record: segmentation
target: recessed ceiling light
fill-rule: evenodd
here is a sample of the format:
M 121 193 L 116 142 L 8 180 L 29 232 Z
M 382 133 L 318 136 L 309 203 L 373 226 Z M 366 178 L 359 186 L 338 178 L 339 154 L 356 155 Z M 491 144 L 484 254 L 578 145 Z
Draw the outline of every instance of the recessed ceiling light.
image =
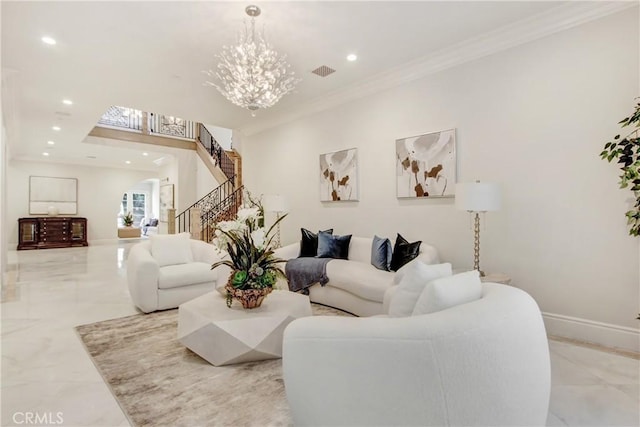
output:
M 62 104 L 68 105 L 72 105 L 73 103 L 72 101 L 68 99 L 64 99 L 62 102 L 64 103 Z
M 131 161 L 127 160 L 124 162 L 127 164 L 131 164 Z
M 42 155 L 45 156 L 49 156 L 49 153 L 47 152 L 43 152 Z
M 58 126 L 54 126 L 51 128 L 55 131 L 59 131 L 62 129 Z
M 43 43 L 50 45 L 54 45 L 56 44 L 56 40 L 51 37 L 47 36 L 43 36 L 41 39 Z
M 51 145 L 55 145 L 55 142 L 50 140 L 46 142 L 48 143 L 46 144 Z
M 143 152 L 142 154 L 143 156 L 147 156 L 150 155 L 146 152 Z
M 346 59 L 349 61 L 356 61 L 357 59 L 357 55 L 355 54 L 349 54 Z

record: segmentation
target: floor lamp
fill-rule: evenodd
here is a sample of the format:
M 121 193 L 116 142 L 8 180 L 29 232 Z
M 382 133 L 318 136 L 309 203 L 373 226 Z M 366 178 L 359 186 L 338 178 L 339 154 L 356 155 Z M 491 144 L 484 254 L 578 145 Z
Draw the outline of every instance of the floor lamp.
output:
M 264 201 L 264 208 L 266 212 L 272 212 L 276 213 L 276 220 L 280 219 L 281 214 L 288 211 L 288 205 L 287 201 L 285 197 L 281 195 L 266 195 Z M 276 226 L 276 233 L 272 242 L 273 248 L 278 248 L 281 246 L 280 235 L 280 222 Z
M 456 184 L 455 202 L 457 209 L 467 211 L 471 214 L 474 214 L 474 269 L 480 273 L 480 276 L 485 276 L 484 272 L 480 268 L 479 262 L 480 254 L 480 218 L 479 214 L 489 211 L 496 211 L 500 209 L 501 205 L 501 195 L 499 185 L 494 183 L 488 183 L 478 181 L 470 183 L 460 183 Z

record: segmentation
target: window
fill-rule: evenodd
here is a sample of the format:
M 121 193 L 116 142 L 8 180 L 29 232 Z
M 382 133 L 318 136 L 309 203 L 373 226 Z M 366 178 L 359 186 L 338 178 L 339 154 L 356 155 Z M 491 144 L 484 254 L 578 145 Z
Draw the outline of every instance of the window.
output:
M 139 227 L 141 221 L 146 215 L 146 203 L 147 197 L 146 193 L 132 193 L 132 210 L 134 221 L 134 226 Z
M 141 227 L 141 220 L 147 216 L 147 212 L 149 196 L 147 192 L 128 192 L 123 194 L 123 196 L 118 217 L 118 227 L 124 227 L 123 218 L 126 213 L 131 212 L 134 220 L 133 225 L 135 227 Z

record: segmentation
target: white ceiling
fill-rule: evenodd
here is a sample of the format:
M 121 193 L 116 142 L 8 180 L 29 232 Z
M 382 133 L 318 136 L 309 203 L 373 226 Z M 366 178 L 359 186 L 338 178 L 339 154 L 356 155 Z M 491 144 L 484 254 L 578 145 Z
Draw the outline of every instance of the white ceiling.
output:
M 452 65 L 451 52 L 461 52 L 458 62 L 478 56 L 544 35 L 539 29 L 555 17 L 558 29 L 579 14 L 584 21 L 636 3 L 630 2 L 605 7 L 597 2 L 487 1 L 395 1 L 353 2 L 329 1 L 257 2 L 263 11 L 256 24 L 265 27 L 267 38 L 279 52 L 286 53 L 294 71 L 302 80 L 295 92 L 284 97 L 279 104 L 252 117 L 249 112 L 232 105 L 213 88 L 202 85 L 206 78 L 202 71 L 216 66 L 216 55 L 223 45 L 233 43 L 244 22 L 246 1 L 206 2 L 19 2 L 1 1 L 3 112 L 11 142 L 10 151 L 15 158 L 113 166 L 152 170 L 158 167 L 150 161 L 167 155 L 167 149 L 148 150 L 149 146 L 118 144 L 86 136 L 109 105 L 121 105 L 249 132 L 321 108 L 324 102 L 339 102 L 356 97 L 399 78 L 404 71 L 422 67 L 422 73 Z M 320 78 L 309 72 L 321 65 L 326 65 L 338 70 L 327 78 Z M 56 46 L 47 46 L 39 40 L 45 35 L 56 38 Z M 41 154 L 49 148 L 46 140 L 54 140 L 56 144 L 46 159 Z M 345 58 L 348 53 L 357 53 L 358 61 L 349 63 Z M 63 98 L 73 99 L 73 106 L 62 105 Z M 58 133 L 51 129 L 54 124 L 63 128 Z M 141 151 L 150 152 L 150 156 L 142 158 Z M 132 165 L 123 165 L 127 158 Z

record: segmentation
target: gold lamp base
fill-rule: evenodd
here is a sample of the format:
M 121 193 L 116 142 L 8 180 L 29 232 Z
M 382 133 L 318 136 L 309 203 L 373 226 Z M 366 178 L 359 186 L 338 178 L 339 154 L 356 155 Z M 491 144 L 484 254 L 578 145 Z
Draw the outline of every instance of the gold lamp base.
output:
M 485 275 L 484 271 L 480 270 L 479 262 L 480 252 L 480 220 L 479 213 L 475 211 L 474 226 L 474 270 L 478 270 L 480 277 L 484 277 Z

